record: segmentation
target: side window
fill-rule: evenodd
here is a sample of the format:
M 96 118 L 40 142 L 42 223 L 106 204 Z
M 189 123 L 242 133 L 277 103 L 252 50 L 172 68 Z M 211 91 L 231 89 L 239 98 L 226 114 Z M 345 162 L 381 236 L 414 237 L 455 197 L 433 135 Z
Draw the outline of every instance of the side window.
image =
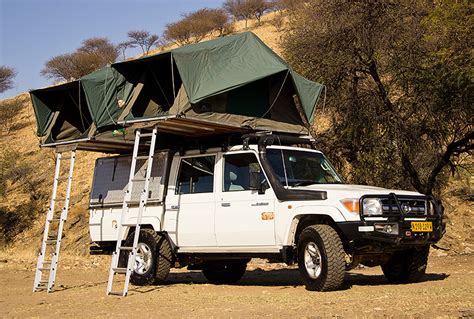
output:
M 213 192 L 214 172 L 215 156 L 199 156 L 201 157 L 186 158 L 182 159 L 180 165 L 176 191 L 177 194 L 206 193 Z
M 224 156 L 224 167 L 223 190 L 225 192 L 237 191 L 250 190 L 250 175 L 253 173 L 258 173 L 263 174 L 255 154 L 251 153 L 242 153 L 238 154 L 232 154 Z

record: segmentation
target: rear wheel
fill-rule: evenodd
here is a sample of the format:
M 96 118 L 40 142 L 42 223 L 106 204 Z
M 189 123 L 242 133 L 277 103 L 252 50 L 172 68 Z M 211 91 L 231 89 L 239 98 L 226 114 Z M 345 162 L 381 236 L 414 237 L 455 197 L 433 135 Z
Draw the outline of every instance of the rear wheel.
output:
M 137 254 L 133 266 L 133 271 L 130 280 L 134 285 L 147 285 L 155 283 L 160 283 L 164 282 L 168 275 L 172 265 L 172 253 L 171 246 L 165 235 L 158 233 L 152 229 L 141 229 L 137 249 Z M 133 246 L 134 233 L 131 233 L 126 240 L 125 246 Z M 124 268 L 129 254 L 124 254 L 121 258 L 121 262 Z
M 425 274 L 427 265 L 430 246 L 428 245 L 421 248 L 415 248 L 394 253 L 388 262 L 382 266 L 383 273 L 389 282 L 396 283 L 403 283 L 416 282 L 421 280 Z
M 306 289 L 313 291 L 327 291 L 339 289 L 342 285 L 344 279 L 345 269 L 345 255 L 340 238 L 336 231 L 329 225 L 312 225 L 304 229 L 300 236 L 298 244 L 298 264 L 300 272 L 305 282 Z
M 232 284 L 240 280 L 246 271 L 247 261 L 213 261 L 211 262 L 204 262 L 202 266 L 202 271 L 204 275 L 209 282 L 213 284 Z

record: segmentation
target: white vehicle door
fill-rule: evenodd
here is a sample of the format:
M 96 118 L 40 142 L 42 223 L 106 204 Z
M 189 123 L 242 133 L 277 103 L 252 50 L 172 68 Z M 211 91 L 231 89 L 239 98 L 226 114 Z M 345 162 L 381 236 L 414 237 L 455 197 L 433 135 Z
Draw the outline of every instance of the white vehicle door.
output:
M 215 176 L 214 172 L 216 159 L 216 154 L 206 155 L 186 156 L 174 161 L 170 178 L 168 192 L 166 199 L 165 228 L 168 232 L 170 236 L 180 248 L 191 247 L 216 246 L 216 240 L 214 231 L 215 195 Z
M 267 188 L 264 194 L 259 194 L 258 190 L 251 190 L 250 185 L 251 173 L 260 173 L 263 182 L 265 180 L 264 175 L 255 153 L 251 152 L 235 152 L 221 156 L 219 163 L 219 171 L 220 175 L 217 196 L 215 226 L 217 241 L 218 246 L 275 246 L 275 241 L 274 216 L 275 196 L 271 188 Z

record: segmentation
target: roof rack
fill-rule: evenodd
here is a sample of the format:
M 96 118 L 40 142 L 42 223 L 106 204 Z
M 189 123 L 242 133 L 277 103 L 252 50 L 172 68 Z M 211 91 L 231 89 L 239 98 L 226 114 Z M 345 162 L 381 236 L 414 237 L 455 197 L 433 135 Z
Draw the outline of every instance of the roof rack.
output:
M 313 148 L 315 148 L 315 140 L 312 136 L 306 135 L 284 134 L 278 133 L 274 133 L 270 131 L 264 131 L 242 135 L 244 149 L 248 149 L 251 140 L 257 140 L 258 145 L 263 147 L 273 145 L 309 145 Z

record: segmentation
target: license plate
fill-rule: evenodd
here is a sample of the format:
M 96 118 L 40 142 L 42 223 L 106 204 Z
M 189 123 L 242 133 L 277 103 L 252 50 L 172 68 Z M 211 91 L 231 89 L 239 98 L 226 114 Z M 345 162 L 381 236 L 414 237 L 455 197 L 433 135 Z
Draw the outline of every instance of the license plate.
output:
M 411 231 L 414 232 L 432 232 L 433 230 L 432 226 L 432 222 L 411 222 Z

